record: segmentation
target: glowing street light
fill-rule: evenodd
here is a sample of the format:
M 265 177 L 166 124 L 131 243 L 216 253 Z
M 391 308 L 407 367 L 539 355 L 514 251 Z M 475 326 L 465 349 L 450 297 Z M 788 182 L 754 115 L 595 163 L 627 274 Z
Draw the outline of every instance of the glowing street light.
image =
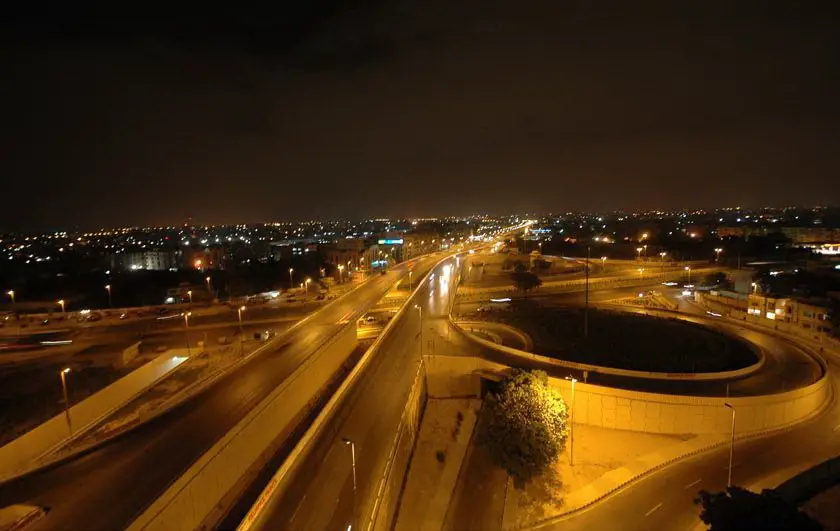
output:
M 690 285 L 691 281 L 691 267 L 689 266 L 685 266 L 684 270 L 688 272 L 688 282 Z
M 661 261 L 664 261 L 667 254 L 667 252 L 663 252 L 665 251 L 659 253 L 661 258 Z
M 355 523 L 355 518 L 357 499 L 357 482 L 355 448 L 355 442 L 349 438 L 343 437 L 342 440 L 346 445 L 350 446 L 351 452 L 351 462 L 353 478 L 353 495 L 354 499 L 352 515 L 353 514 L 353 522 Z M 347 529 L 352 529 L 352 523 Z
M 722 248 L 715 248 L 714 250 L 716 254 L 716 263 L 719 262 L 720 254 L 723 250 Z
M 601 257 L 602 265 L 602 270 L 605 271 L 605 263 L 607 259 L 607 256 L 603 256 Z
M 409 271 L 408 273 L 409 279 L 409 292 L 411 292 L 412 286 L 412 279 L 413 271 Z
M 72 370 L 68 367 L 60 371 L 60 376 L 62 385 L 62 389 L 65 406 L 65 415 L 66 421 L 68 428 L 69 433 L 72 437 L 73 432 L 70 413 L 69 408 L 69 402 L 67 388 L 66 378 L 66 374 Z
M 108 294 L 109 303 L 109 307 L 113 308 L 112 299 L 112 289 L 110 284 L 106 284 L 104 287 Z
M 191 312 L 187 312 L 183 314 L 185 326 L 185 337 L 188 351 L 188 355 L 191 356 L 191 350 L 188 332 L 189 326 L 189 316 L 191 316 Z
M 238 313 L 238 317 L 240 336 L 240 356 L 243 352 L 244 334 L 243 330 L 242 313 L 247 309 L 244 305 L 239 307 L 237 311 Z
M 290 289 L 294 284 L 293 277 L 293 273 L 294 269 L 293 268 L 289 268 L 290 285 Z
M 415 304 L 414 308 L 418 310 L 418 314 L 419 332 L 418 336 L 420 343 L 420 348 L 419 346 L 421 361 L 423 354 L 423 341 L 422 334 L 423 330 L 422 315 L 422 309 L 419 305 Z
M 340 283 L 343 282 L 343 277 L 344 265 L 338 265 L 338 269 L 340 276 L 339 281 Z
M 212 277 L 209 276 L 205 277 L 205 280 L 208 292 L 209 291 L 211 291 L 211 278 Z
M 643 250 L 643 248 L 642 247 L 638 247 L 636 248 L 637 254 L 637 259 L 641 260 L 641 253 Z
M 65 313 L 65 301 L 62 299 L 61 299 L 57 301 L 57 303 L 61 308 L 62 313 Z
M 10 297 L 13 305 L 16 304 L 15 297 L 15 291 L 13 290 L 8 290 L 6 294 Z
M 575 399 L 575 386 L 577 382 L 576 378 L 568 376 L 564 379 L 571 381 L 572 396 L 571 401 L 570 428 L 569 442 L 570 442 L 569 449 L 570 447 L 570 466 L 573 466 L 573 446 L 574 438 L 573 440 L 574 421 Z
M 311 282 L 311 279 L 307 277 L 305 280 L 305 294 L 308 294 L 308 286 Z
M 190 308 L 191 308 L 193 301 L 193 294 L 192 290 L 188 290 L 187 292 L 189 299 Z

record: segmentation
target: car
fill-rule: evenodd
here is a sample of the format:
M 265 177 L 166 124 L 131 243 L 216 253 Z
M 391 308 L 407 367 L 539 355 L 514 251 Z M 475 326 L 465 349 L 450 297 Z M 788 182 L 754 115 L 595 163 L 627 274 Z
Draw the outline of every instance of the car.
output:
M 128 318 L 128 314 L 126 313 L 122 313 L 119 317 L 120 320 L 124 320 Z

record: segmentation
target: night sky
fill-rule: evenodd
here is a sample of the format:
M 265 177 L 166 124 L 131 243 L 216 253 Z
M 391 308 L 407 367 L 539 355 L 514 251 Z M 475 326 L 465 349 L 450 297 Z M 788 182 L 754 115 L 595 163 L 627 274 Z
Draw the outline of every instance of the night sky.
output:
M 552 211 L 840 203 L 840 38 L 838 10 L 818 11 L 818 2 L 594 2 L 467 0 L 338 1 L 286 2 L 280 0 L 249 9 L 232 6 L 216 12 L 80 12 L 78 7 L 13 13 L 0 21 L 0 129 L 2 148 L 0 159 L 0 229 L 83 228 L 182 223 L 189 215 L 197 223 L 238 223 L 288 219 Z

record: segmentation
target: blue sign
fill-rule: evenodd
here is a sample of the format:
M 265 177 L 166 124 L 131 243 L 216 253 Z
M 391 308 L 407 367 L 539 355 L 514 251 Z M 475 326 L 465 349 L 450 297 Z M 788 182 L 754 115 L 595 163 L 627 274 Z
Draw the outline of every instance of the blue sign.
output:
M 404 239 L 379 239 L 378 242 L 379 245 L 399 245 L 403 244 Z

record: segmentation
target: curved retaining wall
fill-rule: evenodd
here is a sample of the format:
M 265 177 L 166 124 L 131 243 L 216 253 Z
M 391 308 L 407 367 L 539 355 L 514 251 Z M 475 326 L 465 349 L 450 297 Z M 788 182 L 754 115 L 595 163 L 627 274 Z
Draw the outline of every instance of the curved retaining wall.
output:
M 712 381 L 725 381 L 743 378 L 753 374 L 762 368 L 766 360 L 764 353 L 758 348 L 757 353 L 759 359 L 756 363 L 744 368 L 735 370 L 711 373 L 670 373 L 622 369 L 586 364 L 552 358 L 512 348 L 479 338 L 465 330 L 459 323 L 451 321 L 452 325 L 464 335 L 481 346 L 514 357 L 521 357 L 532 362 L 537 362 L 553 368 L 557 367 L 610 375 L 643 379 L 671 380 Z
M 831 395 L 831 388 L 828 377 L 824 376 L 818 382 L 806 387 L 783 393 L 754 397 L 697 397 L 630 391 L 577 382 L 575 386 L 574 414 L 576 423 L 651 433 L 672 434 L 728 434 L 731 429 L 731 412 L 723 403 L 734 405 L 736 412 L 736 432 L 740 434 L 755 433 L 780 428 L 806 419 L 820 410 Z M 427 359 L 426 367 L 429 380 L 429 395 L 433 397 L 458 396 L 481 396 L 481 379 L 499 380 L 510 370 L 508 366 L 473 356 L 434 356 Z M 550 384 L 559 390 L 567 404 L 572 404 L 572 385 L 570 381 L 557 378 L 549 378 Z

